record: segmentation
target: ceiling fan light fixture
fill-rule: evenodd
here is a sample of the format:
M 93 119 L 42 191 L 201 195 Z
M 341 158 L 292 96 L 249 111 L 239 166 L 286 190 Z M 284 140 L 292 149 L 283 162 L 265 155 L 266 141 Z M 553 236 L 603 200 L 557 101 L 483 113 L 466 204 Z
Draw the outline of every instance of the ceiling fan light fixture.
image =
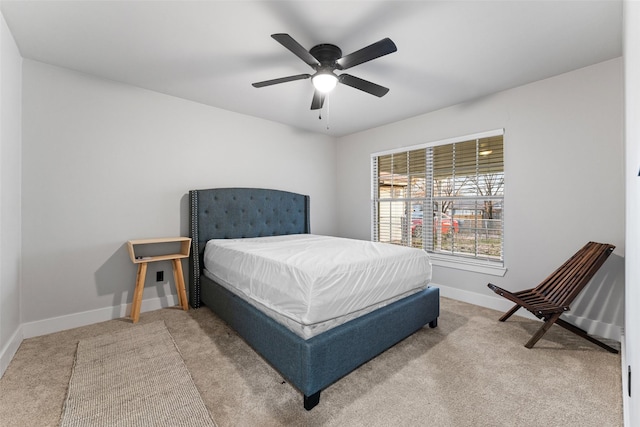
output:
M 337 76 L 330 71 L 322 71 L 315 74 L 312 78 L 312 82 L 316 90 L 323 93 L 328 93 L 332 91 L 336 86 L 338 82 Z

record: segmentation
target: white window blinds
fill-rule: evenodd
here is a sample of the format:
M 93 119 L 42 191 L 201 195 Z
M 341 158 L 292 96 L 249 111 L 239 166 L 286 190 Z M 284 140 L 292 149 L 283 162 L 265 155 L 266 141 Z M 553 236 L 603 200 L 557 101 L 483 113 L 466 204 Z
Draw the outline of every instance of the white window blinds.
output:
M 503 130 L 474 135 L 387 152 L 372 154 L 372 193 L 373 240 L 421 248 L 431 253 L 498 263 L 503 263 L 504 164 L 503 145 Z

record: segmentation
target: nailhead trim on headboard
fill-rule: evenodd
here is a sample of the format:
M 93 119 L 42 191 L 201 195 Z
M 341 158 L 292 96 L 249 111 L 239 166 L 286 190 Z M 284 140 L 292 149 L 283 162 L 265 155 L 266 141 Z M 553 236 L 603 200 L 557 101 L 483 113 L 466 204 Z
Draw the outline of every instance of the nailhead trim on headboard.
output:
M 198 190 L 189 191 L 191 203 L 191 236 L 192 240 L 191 263 L 191 277 L 189 290 L 190 300 L 190 305 L 194 308 L 199 308 L 201 304 L 200 295 L 200 267 L 198 222 Z

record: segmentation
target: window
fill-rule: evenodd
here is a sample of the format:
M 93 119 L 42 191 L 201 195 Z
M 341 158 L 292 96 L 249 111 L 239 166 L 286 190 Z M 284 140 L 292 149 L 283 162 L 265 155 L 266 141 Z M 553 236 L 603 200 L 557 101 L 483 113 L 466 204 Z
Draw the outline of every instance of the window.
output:
M 493 265 L 503 267 L 504 160 L 503 151 L 503 130 L 495 131 L 386 152 L 372 154 L 373 241 L 378 241 L 421 248 L 432 254 L 432 258 L 465 263 Z

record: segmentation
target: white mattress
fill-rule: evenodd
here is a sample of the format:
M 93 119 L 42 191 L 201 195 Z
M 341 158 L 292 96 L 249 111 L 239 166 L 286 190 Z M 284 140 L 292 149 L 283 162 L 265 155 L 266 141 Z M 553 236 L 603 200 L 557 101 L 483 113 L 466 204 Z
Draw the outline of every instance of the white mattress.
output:
M 204 255 L 205 275 L 224 286 L 270 315 L 296 333 L 306 339 L 334 326 L 425 288 L 431 279 L 431 264 L 428 255 L 423 250 L 382 243 L 307 234 L 240 239 L 214 239 L 207 243 Z

